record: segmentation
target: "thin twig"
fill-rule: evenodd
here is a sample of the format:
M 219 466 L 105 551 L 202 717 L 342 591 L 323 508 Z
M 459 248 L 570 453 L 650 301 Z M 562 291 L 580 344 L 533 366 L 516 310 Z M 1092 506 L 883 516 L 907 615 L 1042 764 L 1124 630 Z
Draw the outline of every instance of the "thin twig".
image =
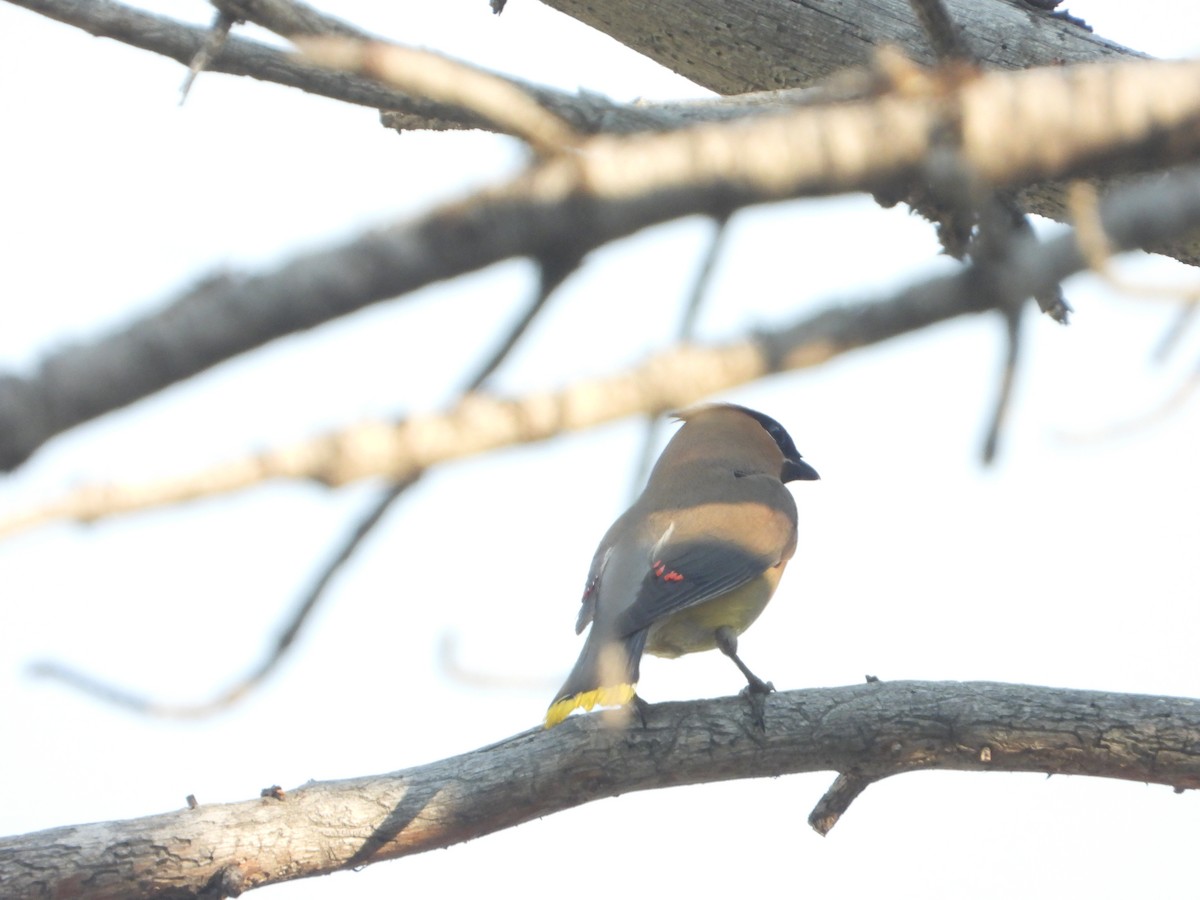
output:
M 451 107 L 469 111 L 499 131 L 521 138 L 542 155 L 560 152 L 578 144 L 583 139 L 567 122 L 548 110 L 529 94 L 504 79 L 436 53 L 377 41 L 367 42 L 341 38 L 307 38 L 293 38 L 297 46 L 308 60 L 326 67 L 374 78 L 395 89 Z
M 295 0 L 209 0 L 220 10 L 238 19 L 251 22 L 286 38 L 301 36 L 334 36 L 366 40 L 374 40 L 375 36 L 356 26 Z
M 1024 302 L 1009 307 L 1001 311 L 1005 325 L 1006 353 L 1001 369 L 998 388 L 982 450 L 982 462 L 987 466 L 995 461 L 1001 436 L 1006 423 L 1011 404 L 1017 368 L 1020 359 L 1021 341 L 1021 322 Z
M 850 806 L 866 788 L 880 779 L 880 775 L 871 776 L 855 771 L 839 774 L 831 786 L 815 805 L 808 818 L 808 823 L 818 834 L 825 836 L 837 823 Z
M 208 38 L 192 59 L 180 91 L 180 106 L 184 104 L 197 77 L 221 51 L 229 37 L 231 29 L 235 22 L 235 18 L 222 11 L 218 11 L 211 27 Z
M 124 689 L 55 661 L 40 661 L 30 665 L 30 674 L 60 682 L 104 702 L 146 716 L 179 719 L 203 718 L 227 709 L 262 683 L 278 666 L 299 635 L 303 626 L 326 592 L 331 581 L 402 493 L 420 477 L 415 475 L 408 479 L 394 483 L 384 490 L 359 520 L 293 611 L 269 653 L 248 673 L 209 699 L 195 703 L 175 704 L 154 700 L 146 695 Z
M 1190 299 L 1180 309 L 1178 314 L 1160 339 L 1152 354 L 1152 359 L 1159 363 L 1165 362 L 1178 344 L 1200 309 L 1200 300 Z
M 714 216 L 714 229 L 698 270 L 694 276 L 677 332 L 677 340 L 682 343 L 693 340 L 696 332 L 696 326 L 702 306 L 710 295 L 712 278 L 717 262 L 724 251 L 728 232 L 729 215 Z
M 1079 430 L 1057 433 L 1059 439 L 1073 443 L 1080 443 L 1119 439 L 1135 434 L 1169 419 L 1183 410 L 1187 404 L 1200 390 L 1200 363 L 1187 377 L 1159 403 L 1138 415 L 1087 431 Z
M 1074 310 L 1064 295 L 1061 284 L 1057 283 L 1043 287 L 1032 295 L 1040 310 L 1054 321 L 1062 325 L 1069 324 L 1071 314 Z M 1028 214 L 1020 208 L 1015 199 L 1008 192 L 998 192 L 996 196 L 996 201 L 1009 218 L 1013 234 L 1036 240 L 1036 233 Z
M 979 61 L 970 50 L 961 32 L 941 0 L 909 0 L 910 5 L 922 26 L 939 61 L 944 63 L 953 62 L 967 62 L 975 64 Z
M 1034 235 L 1031 220 L 1010 193 L 995 191 L 978 184 L 976 179 L 963 169 L 960 190 L 940 199 L 950 201 L 948 209 L 933 213 L 943 245 L 949 253 L 960 259 L 965 254 L 976 255 L 979 250 L 973 246 L 979 241 L 986 243 L 985 252 L 1002 257 L 1006 242 L 1017 232 Z M 949 68 L 979 67 L 983 61 L 973 51 L 942 0 L 910 0 L 910 4 L 922 25 L 940 63 Z M 1057 285 L 1035 297 L 1040 309 L 1064 325 L 1071 310 Z M 950 100 L 944 137 L 949 144 L 943 151 L 954 155 L 960 135 L 957 112 Z M 1004 407 L 998 405 L 984 457 L 990 461 Z M 978 232 L 972 241 L 972 222 L 977 223 Z M 1007 396 L 1002 388 L 1000 401 Z M 991 234 L 982 233 L 990 226 Z M 1000 209 L 988 209 L 996 204 Z
M 538 264 L 538 284 L 535 295 L 518 321 L 514 323 L 503 340 L 468 381 L 460 393 L 460 397 L 477 391 L 503 363 L 543 309 L 550 297 L 557 289 L 578 267 L 582 258 L 578 252 L 564 247 L 560 252 L 544 254 Z
M 713 233 L 692 282 L 676 333 L 677 344 L 685 345 L 694 339 L 696 323 L 703 303 L 708 294 L 712 275 L 717 260 L 723 250 L 729 220 L 729 216 L 715 216 Z M 641 447 L 637 455 L 630 490 L 631 498 L 636 498 L 645 485 L 655 454 L 660 417 L 656 412 L 647 416 Z
M 1176 286 L 1146 284 L 1123 278 L 1115 271 L 1110 261 L 1114 252 L 1099 213 L 1100 193 L 1095 184 L 1080 179 L 1069 184 L 1066 195 L 1068 216 L 1074 227 L 1079 246 L 1091 270 L 1116 290 L 1129 294 L 1195 304 L 1200 301 L 1200 285 L 1194 281 Z

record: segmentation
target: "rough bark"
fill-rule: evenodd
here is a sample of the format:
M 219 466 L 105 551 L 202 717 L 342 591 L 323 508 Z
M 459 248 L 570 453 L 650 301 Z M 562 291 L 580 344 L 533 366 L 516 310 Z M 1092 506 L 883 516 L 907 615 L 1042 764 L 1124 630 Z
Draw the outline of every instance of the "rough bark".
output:
M 908 0 L 826 0 L 818 3 L 795 0 L 635 0 L 541 0 L 546 5 L 570 15 L 704 87 L 722 94 L 807 86 L 845 68 L 867 65 L 882 46 L 899 46 L 920 63 L 931 66 L 936 63 L 934 52 Z M 1144 56 L 1070 22 L 1015 0 L 947 0 L 946 4 L 972 52 L 988 67 L 1015 69 L 1093 61 L 1122 56 Z
M 750 707 L 741 697 L 651 706 L 642 727 L 606 727 L 607 714 L 575 718 L 552 730 L 533 729 L 470 753 L 386 775 L 310 784 L 291 790 L 267 789 L 259 799 L 191 808 L 135 820 L 66 827 L 0 840 L 0 894 L 13 898 L 87 897 L 92 898 L 231 896 L 257 886 L 321 874 L 444 847 L 595 800 L 630 792 L 698 783 L 828 770 L 842 773 L 815 813 L 811 823 L 822 832 L 866 785 L 887 776 L 922 769 L 1078 774 L 1160 784 L 1180 790 L 1200 788 L 1200 700 L 986 683 L 877 682 L 863 685 L 778 693 L 765 698 L 765 727 L 756 727 Z

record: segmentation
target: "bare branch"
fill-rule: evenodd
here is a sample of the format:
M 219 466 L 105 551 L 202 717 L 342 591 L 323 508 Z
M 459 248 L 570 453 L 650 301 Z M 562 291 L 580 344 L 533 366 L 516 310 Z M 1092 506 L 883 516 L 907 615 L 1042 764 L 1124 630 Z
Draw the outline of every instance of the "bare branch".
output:
M 1194 287 L 1185 294 L 1181 292 L 1180 296 L 1186 297 L 1173 321 L 1160 339 L 1152 354 L 1152 359 L 1160 363 L 1165 362 L 1177 346 L 1196 316 L 1197 311 L 1200 310 L 1200 287 Z
M 359 28 L 295 0 L 209 0 L 221 11 L 234 18 L 255 23 L 286 38 L 301 36 L 330 36 L 366 40 L 372 40 L 374 36 Z
M 1141 432 L 1182 412 L 1200 392 L 1200 363 L 1197 363 L 1178 385 L 1162 400 L 1137 415 L 1089 429 L 1056 432 L 1060 440 L 1073 443 L 1089 443 L 1123 438 Z
M 885 46 L 903 47 L 925 66 L 937 62 L 908 0 L 872 0 L 871 4 L 810 3 L 791 0 L 757 0 L 753 5 L 722 0 L 604 0 L 541 0 L 546 5 L 578 19 L 700 85 L 726 95 L 814 85 L 849 67 L 871 67 L 873 54 Z M 1119 57 L 1146 56 L 1096 34 L 1076 20 L 1053 13 L 1041 13 L 1012 0 L 945 0 L 944 5 L 958 23 L 969 23 L 968 43 L 983 67 L 1005 69 L 1069 65 Z M 1065 222 L 1062 183 L 1047 181 L 1023 186 L 1018 199 L 1022 210 Z M 1152 249 L 1193 265 L 1200 264 L 1200 242 L 1194 237 L 1169 239 Z
M 305 623 L 324 596 L 334 577 L 353 556 L 360 545 L 404 492 L 416 482 L 417 476 L 388 485 L 355 524 L 332 557 L 323 567 L 311 586 L 294 608 L 270 650 L 259 663 L 243 676 L 208 699 L 193 703 L 172 703 L 154 699 L 147 695 L 124 689 L 62 663 L 51 661 L 36 662 L 29 667 L 32 675 L 58 681 L 102 701 L 145 716 L 179 719 L 203 718 L 227 709 L 262 684 L 278 666 L 294 643 Z
M 465 110 L 397 92 L 369 79 L 305 63 L 295 56 L 254 41 L 230 36 L 221 44 L 219 52 L 204 61 L 206 71 L 249 77 L 296 88 L 349 103 L 393 112 L 398 127 L 443 129 L 488 128 L 488 123 Z M 110 38 L 175 60 L 187 67 L 210 43 L 212 30 L 189 25 L 108 0 L 7 0 L 97 36 Z M 510 83 L 536 97 L 540 103 L 584 132 L 597 130 L 601 121 L 608 126 L 622 124 L 625 132 L 658 127 L 653 112 L 622 111 L 623 107 L 595 95 L 583 98 L 509 78 Z M 356 35 L 359 31 L 345 26 Z
M 437 121 L 453 111 L 390 91 L 369 80 L 327 70 L 301 62 L 291 55 L 256 42 L 230 36 L 217 54 L 207 61 L 206 70 L 256 78 L 298 88 L 316 94 L 355 104 L 384 109 L 400 109 L 417 116 Z M 210 30 L 185 24 L 108 0 L 7 0 L 100 37 L 106 37 L 168 57 L 187 67 L 209 40 Z
M 228 39 L 235 21 L 233 17 L 223 12 L 218 11 L 206 42 L 189 63 L 188 71 L 180 90 L 180 105 L 185 102 L 194 83 L 199 74 L 207 68 L 212 58 L 218 54 Z
M 714 222 L 714 230 L 699 267 L 693 279 L 676 332 L 676 343 L 683 345 L 693 343 L 696 323 L 702 306 L 707 295 L 716 262 L 722 253 L 728 231 L 728 217 L 717 217 Z M 630 504 L 641 493 L 656 456 L 660 416 L 653 412 L 647 415 L 641 446 L 635 457 L 636 462 L 632 468 L 633 475 L 630 485 Z
M 502 78 L 435 53 L 381 42 L 365 42 L 341 38 L 297 38 L 296 42 L 305 57 L 319 65 L 369 76 L 405 93 L 467 111 L 493 126 L 494 130 L 521 138 L 541 153 L 548 154 L 576 146 L 581 137 L 563 120 L 547 110 L 528 93 Z
M 603 715 L 582 716 L 552 730 L 534 729 L 471 753 L 390 774 L 271 790 L 253 800 L 186 809 L 136 820 L 67 827 L 0 840 L 0 881 L 13 896 L 64 896 L 86 882 L 89 898 L 225 896 L 263 885 L 360 866 L 452 845 L 601 798 L 664 787 L 835 769 L 847 775 L 833 805 L 839 815 L 868 782 L 889 775 L 924 769 L 1078 774 L 1166 785 L 1179 790 L 1200 788 L 1200 700 L 985 683 L 894 682 L 776 693 L 765 698 L 765 728 L 751 725 L 747 703 L 740 697 L 650 706 L 643 726 L 622 730 L 605 727 Z
M 84 521 L 246 488 L 273 478 L 311 478 L 333 486 L 374 475 L 401 479 L 443 462 L 522 443 L 538 441 L 633 415 L 682 407 L 772 373 L 818 365 L 838 355 L 965 314 L 1002 309 L 1087 267 L 1073 233 L 1042 244 L 1028 238 L 1014 243 L 1004 279 L 974 266 L 911 286 L 889 299 L 837 305 L 781 329 L 759 332 L 719 346 L 674 348 L 659 354 L 633 370 L 572 384 L 558 391 L 505 400 L 472 394 L 448 412 L 390 423 L 376 422 L 231 462 L 178 479 L 123 486 L 85 486 L 48 505 L 0 517 L 0 538 L 61 518 Z M 1121 191 L 1102 206 L 1101 217 L 1114 248 L 1125 248 L 1200 226 L 1200 171 L 1191 170 Z
M 1025 304 L 1021 303 L 1001 311 L 1005 326 L 1006 354 L 1001 366 L 997 392 L 982 449 L 982 460 L 985 465 L 990 464 L 995 460 L 1011 404 L 1016 377 L 1016 373 L 1021 353 L 1021 322 L 1023 309 Z
M 926 188 L 918 185 L 916 200 L 911 194 L 904 199 L 915 209 L 938 224 L 938 233 L 946 252 L 959 258 L 966 253 L 977 259 L 981 251 L 993 258 L 1003 257 L 1012 238 L 1018 232 L 1033 234 L 1032 222 L 1009 193 L 993 191 L 977 184 L 973 173 L 961 166 L 957 151 L 959 136 L 957 114 L 949 112 L 941 158 L 950 157 L 959 182 L 965 189 L 959 191 L 959 201 L 946 210 L 922 208 Z M 909 0 L 940 63 L 949 71 L 961 71 L 964 78 L 969 78 L 982 64 L 942 0 Z M 1004 310 L 1008 322 L 1009 359 L 983 455 L 985 463 L 990 463 L 994 458 L 1015 372 L 1019 334 L 1012 320 L 1020 315 L 1019 307 Z M 1041 310 L 1066 325 L 1070 308 L 1063 297 L 1059 285 L 1035 297 Z
M 908 0 L 876 0 L 857 15 L 847 5 L 770 0 L 746 4 L 714 0 L 605 0 L 541 0 L 547 6 L 559 10 L 604 33 L 696 83 L 724 95 L 811 85 L 849 67 L 869 66 L 874 53 L 884 46 L 904 47 L 922 65 L 933 66 L 937 59 Z M 1068 22 L 1003 1 L 947 0 L 946 5 L 955 21 L 970 24 L 969 42 L 984 66 L 1003 69 L 1082 63 L 1118 56 L 1145 56 Z
M 872 51 L 887 46 L 923 46 L 907 0 L 876 0 L 887 12 L 847 24 L 833 6 L 766 0 L 755 7 L 763 12 L 745 20 L 741 7 L 710 0 L 645 4 L 638 0 L 611 0 L 598 9 L 578 0 L 543 0 L 671 66 L 693 80 L 724 93 L 763 92 L 756 97 L 703 102 L 621 105 L 589 92 L 576 96 L 507 78 L 580 133 L 632 133 L 759 114 L 766 108 L 808 102 L 810 92 L 787 90 L 788 85 L 808 87 L 854 64 L 868 70 Z M 280 83 L 347 102 L 381 108 L 384 124 L 397 129 L 485 128 L 487 123 L 465 111 L 406 96 L 358 77 L 314 69 L 260 44 L 231 37 L 208 69 Z M 982 63 L 1004 69 L 1142 56 L 1057 16 L 1032 14 L 1015 3 L 957 0 L 949 6 L 968 12 Z M 188 63 L 203 46 L 209 32 L 103 0 L 7 0 L 77 27 Z M 303 16 L 267 14 L 266 8 L 296 6 L 284 0 L 224 0 L 269 27 L 332 34 L 329 17 L 308 21 Z M 1023 210 L 1064 221 L 1064 202 L 1060 183 L 1050 180 L 1024 186 L 1019 199 Z M 811 90 L 818 102 L 859 99 L 872 93 L 872 78 L 838 76 L 823 88 Z M 1151 249 L 1192 264 L 1200 263 L 1200 240 L 1172 238 Z
M 297 88 L 314 94 L 384 111 L 385 125 L 400 129 L 489 129 L 489 123 L 465 110 L 406 95 L 369 79 L 304 63 L 293 55 L 250 40 L 230 36 L 217 55 L 205 60 L 207 71 L 247 77 Z M 594 93 L 575 95 L 487 72 L 534 97 L 543 106 L 582 133 L 632 133 L 662 130 L 705 121 L 724 121 L 801 103 L 822 102 L 866 95 L 870 87 L 865 79 L 853 79 L 828 90 L 770 92 L 742 99 L 683 102 L 626 106 Z M 212 30 L 189 25 L 107 0 L 7 0 L 94 35 L 109 38 L 176 60 L 187 67 L 209 43 Z M 224 0 L 224 7 L 244 11 L 250 19 L 285 33 L 361 35 L 353 26 L 327 30 L 320 23 L 264 14 L 262 2 Z
M 942 63 L 960 61 L 974 64 L 980 62 L 970 48 L 959 27 L 955 22 L 942 0 L 909 0 L 909 4 L 921 25 L 937 59 Z
M 561 253 L 549 255 L 540 262 L 537 289 L 528 306 L 490 356 L 486 358 L 478 370 L 466 383 L 460 394 L 465 395 L 478 391 L 510 355 L 526 332 L 540 314 L 552 295 L 579 266 L 581 261 L 578 255 L 567 249 Z
M 559 247 L 568 233 L 578 254 L 660 222 L 692 214 L 719 215 L 756 203 L 905 184 L 925 171 L 925 157 L 940 127 L 944 106 L 939 91 L 888 96 L 870 102 L 800 110 L 731 125 L 708 125 L 660 135 L 591 138 L 580 150 L 540 162 L 512 181 L 434 210 L 414 221 L 371 233 L 348 244 L 294 259 L 273 272 L 242 279 L 223 277 L 206 282 L 120 334 L 49 355 L 34 378 L 0 377 L 0 469 L 12 470 L 52 436 L 269 341 L 433 283 L 519 256 L 541 257 Z M 1129 62 L 1106 66 L 985 74 L 958 87 L 962 162 L 993 186 L 1009 187 L 1082 169 L 1141 170 L 1192 157 L 1200 146 L 1200 63 Z M 1184 234 L 1145 221 L 1129 246 Z M 1094 109 L 1102 97 L 1106 116 L 1064 115 L 1061 111 Z
M 808 823 L 818 834 L 825 836 L 833 828 L 850 806 L 871 784 L 880 779 L 882 775 L 868 775 L 859 771 L 853 771 L 840 774 L 812 810 L 808 818 Z

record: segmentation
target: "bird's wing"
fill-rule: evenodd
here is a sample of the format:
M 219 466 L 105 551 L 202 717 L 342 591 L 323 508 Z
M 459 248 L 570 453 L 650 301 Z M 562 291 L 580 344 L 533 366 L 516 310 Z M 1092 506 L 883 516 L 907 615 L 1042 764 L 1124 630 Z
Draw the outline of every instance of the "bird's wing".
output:
M 617 547 L 618 537 L 626 528 L 626 521 L 633 516 L 632 508 L 616 520 L 601 540 L 590 565 L 576 625 L 576 633 L 580 634 L 595 617 L 598 596 L 605 573 Z
M 616 628 L 619 634 L 630 635 L 649 627 L 653 623 L 686 608 L 699 604 L 733 590 L 753 580 L 781 560 L 766 557 L 732 545 L 715 541 L 698 540 L 663 546 L 648 561 L 648 568 L 633 602 L 619 617 Z
M 597 595 L 600 584 L 601 576 L 614 548 L 610 546 L 602 546 L 595 556 L 591 565 L 581 602 L 581 606 L 576 625 L 576 634 L 581 633 L 588 624 L 594 619 Z

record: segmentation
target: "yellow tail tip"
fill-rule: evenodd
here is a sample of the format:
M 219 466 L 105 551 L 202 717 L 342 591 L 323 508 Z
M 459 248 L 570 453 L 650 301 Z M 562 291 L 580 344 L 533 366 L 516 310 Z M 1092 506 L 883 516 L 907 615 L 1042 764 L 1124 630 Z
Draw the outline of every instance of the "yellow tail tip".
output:
M 573 710 L 580 708 L 590 712 L 595 706 L 622 706 L 629 703 L 634 699 L 636 692 L 634 684 L 619 684 L 579 693 L 552 703 L 546 714 L 544 727 L 548 729 L 564 721 Z

